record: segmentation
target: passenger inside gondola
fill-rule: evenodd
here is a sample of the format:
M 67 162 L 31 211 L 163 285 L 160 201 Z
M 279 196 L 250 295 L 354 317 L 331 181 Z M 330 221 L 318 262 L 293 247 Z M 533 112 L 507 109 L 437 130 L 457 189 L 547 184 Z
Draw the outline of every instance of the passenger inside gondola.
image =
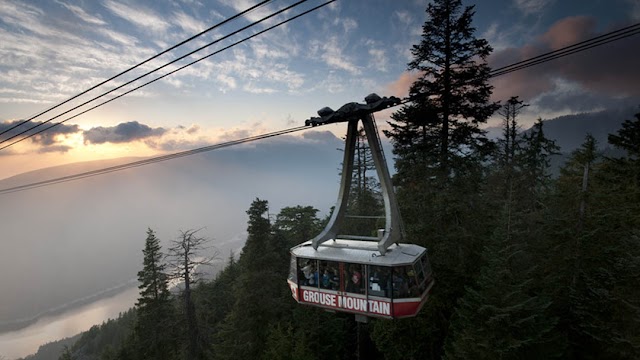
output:
M 364 294 L 363 280 L 363 276 L 362 265 L 350 264 L 348 268 L 348 272 L 346 277 L 347 281 L 347 287 L 345 291 L 355 293 Z M 347 264 L 345 264 L 346 269 Z
M 325 268 L 321 280 L 320 286 L 324 289 L 330 289 L 331 287 L 331 275 L 328 268 Z
M 373 296 L 390 297 L 390 269 L 385 267 L 375 266 L 370 266 L 369 271 L 370 276 L 369 281 L 369 294 Z
M 340 290 L 340 280 L 339 271 L 337 268 L 333 268 L 332 271 L 332 276 L 330 281 L 331 283 L 331 289 L 334 290 Z
M 304 285 L 317 287 L 318 285 L 318 273 L 315 267 L 314 261 L 307 260 L 304 267 L 301 269 L 305 280 Z
M 324 289 L 335 290 L 339 290 L 340 286 L 340 280 L 338 270 L 339 266 L 339 262 L 319 260 L 319 266 L 320 288 Z
M 405 298 L 409 296 L 409 290 L 408 277 L 403 267 L 394 267 L 393 272 L 393 276 L 392 280 L 393 286 L 393 298 Z

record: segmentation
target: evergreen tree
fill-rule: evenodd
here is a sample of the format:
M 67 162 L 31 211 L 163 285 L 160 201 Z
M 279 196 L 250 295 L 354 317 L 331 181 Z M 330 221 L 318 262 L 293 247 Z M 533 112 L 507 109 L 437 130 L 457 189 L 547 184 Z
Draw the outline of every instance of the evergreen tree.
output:
M 321 359 L 340 359 L 349 358 L 355 352 L 350 349 L 351 344 L 356 341 L 355 332 L 349 332 L 354 321 L 352 316 L 344 316 L 330 313 L 308 306 L 298 305 L 291 297 L 291 293 L 288 288 L 282 287 L 280 306 L 284 307 L 283 315 L 276 319 L 271 323 L 268 331 L 266 348 L 264 358 Z M 277 216 L 273 229 L 273 234 L 275 242 L 287 245 L 277 252 L 283 255 L 281 262 L 284 266 L 279 271 L 279 276 L 281 280 L 287 276 L 289 269 L 289 247 L 296 245 L 311 238 L 319 233 L 322 228 L 321 222 L 317 217 L 317 209 L 309 206 L 284 207 Z M 291 351 L 282 353 L 283 349 Z
M 503 118 L 503 127 L 502 138 L 498 140 L 499 147 L 498 150 L 499 154 L 498 161 L 501 167 L 507 171 L 507 180 L 514 166 L 516 154 L 519 148 L 520 132 L 520 128 L 517 121 L 517 118 L 521 110 L 528 105 L 518 98 L 518 95 L 510 98 L 504 106 L 498 110 L 499 115 Z
M 214 355 L 218 359 L 262 359 L 266 347 L 267 333 L 270 323 L 283 316 L 284 310 L 282 304 L 283 285 L 287 275 L 278 270 L 289 266 L 288 259 L 283 265 L 283 257 L 276 252 L 276 243 L 273 239 L 270 220 L 265 216 L 268 211 L 268 201 L 256 199 L 247 212 L 249 216 L 248 227 L 248 237 L 239 259 L 240 271 L 235 288 L 235 303 L 231 311 L 224 321 L 216 338 L 216 348 L 220 350 Z
M 619 175 L 624 176 L 637 192 L 640 187 L 640 113 L 636 113 L 635 120 L 626 120 L 622 123 L 622 127 L 617 134 L 610 134 L 608 138 L 609 143 L 619 149 L 623 150 L 627 153 L 627 157 L 616 159 L 613 161 L 618 169 L 627 172 Z
M 490 69 L 485 62 L 492 49 L 485 39 L 476 39 L 473 34 L 475 30 L 471 24 L 474 13 L 473 6 L 463 7 L 460 0 L 437 0 L 427 6 L 428 18 L 423 27 L 422 41 L 413 47 L 412 52 L 414 59 L 409 64 L 409 69 L 417 71 L 422 75 L 410 88 L 410 96 L 417 99 L 393 115 L 392 129 L 388 134 L 394 141 L 394 149 L 399 158 L 398 171 L 410 170 L 403 165 L 419 165 L 423 168 L 438 167 L 442 172 L 438 175 L 447 178 L 451 175 L 450 170 L 460 171 L 461 162 L 475 158 L 469 154 L 480 156 L 487 155 L 488 143 L 484 134 L 478 125 L 485 122 L 500 106 L 495 103 L 488 103 L 492 88 L 488 83 Z M 403 158 L 417 152 L 418 157 Z
M 640 138 L 640 115 L 636 123 L 626 120 L 618 133 L 609 136 L 610 143 L 627 152 L 626 156 L 616 159 L 605 159 L 596 165 L 588 190 L 580 199 L 578 246 L 575 275 L 571 290 L 572 338 L 577 356 L 584 358 L 632 359 L 640 357 L 640 337 L 632 324 L 640 322 L 640 294 L 637 284 L 640 279 L 640 244 L 637 240 L 640 227 L 640 193 L 637 180 L 637 163 Z M 586 156 L 582 161 L 587 162 L 591 159 Z M 588 189 L 583 185 L 583 193 Z
M 559 316 L 559 326 L 567 334 L 566 339 L 570 346 L 567 350 L 567 357 L 574 357 L 573 352 L 581 341 L 576 339 L 576 319 L 575 314 L 576 284 L 579 280 L 579 274 L 583 259 L 583 244 L 586 239 L 583 229 L 584 212 L 589 208 L 591 193 L 589 185 L 592 181 L 593 175 L 593 166 L 597 163 L 599 156 L 595 140 L 589 133 L 580 148 L 573 151 L 565 164 L 560 170 L 560 176 L 556 181 L 547 223 L 545 225 L 546 239 L 542 247 L 548 249 L 546 256 L 540 258 L 543 271 L 541 278 L 548 284 L 543 291 L 554 299 L 553 312 Z
M 556 313 L 561 315 L 561 325 L 568 335 L 570 346 L 566 357 L 584 359 L 630 359 L 639 357 L 640 339 L 631 324 L 640 321 L 640 293 L 636 285 L 640 277 L 637 270 L 640 266 L 640 246 L 636 240 L 640 214 L 639 196 L 629 169 L 629 157 L 617 159 L 601 159 L 594 138 L 588 135 L 581 147 L 575 151 L 561 171 L 561 175 L 557 182 L 556 200 L 553 205 L 549 230 L 549 248 L 554 249 L 549 254 L 546 267 L 557 275 L 548 283 L 555 284 Z M 617 135 L 609 136 L 616 142 L 629 134 L 622 129 Z M 635 144 L 633 137 L 618 143 Z
M 525 211 L 532 212 L 541 210 L 543 199 L 547 197 L 550 191 L 551 175 L 549 171 L 551 158 L 556 155 L 560 155 L 560 149 L 553 140 L 548 139 L 545 135 L 543 128 L 543 121 L 539 118 L 529 131 L 523 134 L 520 147 L 520 151 L 516 152 L 517 162 L 520 169 L 519 186 L 519 193 L 524 194 L 516 200 Z
M 321 231 L 320 221 L 317 217 L 318 210 L 310 206 L 283 207 L 276 218 L 274 226 L 275 230 L 281 234 L 286 241 L 285 247 L 289 248 L 303 242 L 311 239 Z
M 535 273 L 535 268 L 529 267 L 527 244 L 523 240 L 523 233 L 518 223 L 518 214 L 513 213 L 512 203 L 507 202 L 504 207 L 501 224 L 486 245 L 483 254 L 484 265 L 475 284 L 467 287 L 465 295 L 461 298 L 456 308 L 456 314 L 452 322 L 450 341 L 447 347 L 445 357 L 449 359 L 546 359 L 562 356 L 561 348 L 549 345 L 555 340 L 555 327 L 557 320 L 550 315 L 548 309 L 552 301 L 544 295 L 532 292 Z
M 72 354 L 72 353 L 68 346 L 65 345 L 62 353 L 60 357 L 59 356 L 59 360 L 74 360 L 75 358 Z
M 172 331 L 174 319 L 173 307 L 168 287 L 168 278 L 165 270 L 166 266 L 163 262 L 164 255 L 161 250 L 160 243 L 153 230 L 148 228 L 144 251 L 143 270 L 138 272 L 140 295 L 136 303 L 137 317 L 135 328 L 136 337 L 138 344 L 139 359 L 171 359 L 175 357 L 174 348 L 174 335 Z
M 194 294 L 194 302 L 198 310 L 198 322 L 203 330 L 203 337 L 205 342 L 210 344 L 214 342 L 223 321 L 231 311 L 236 300 L 234 290 L 239 274 L 239 265 L 232 251 L 226 265 L 218 274 L 212 282 L 204 282 L 199 286 Z M 213 358 L 216 349 L 212 347 L 208 347 L 208 358 Z
M 419 72 L 420 78 L 410 87 L 410 96 L 415 100 L 392 115 L 391 131 L 385 133 L 393 142 L 397 171 L 394 180 L 409 242 L 426 246 L 429 250 L 437 286 L 424 308 L 425 316 L 413 320 L 415 326 L 422 327 L 419 338 L 414 338 L 409 346 L 415 354 L 423 353 L 430 354 L 435 358 L 442 356 L 442 349 L 455 303 L 464 292 L 464 285 L 469 283 L 478 271 L 482 241 L 490 234 L 493 216 L 482 193 L 482 186 L 485 180 L 485 161 L 494 147 L 480 127 L 500 106 L 489 101 L 492 88 L 488 83 L 489 70 L 485 60 L 492 50 L 486 40 L 475 38 L 472 23 L 474 12 L 473 6 L 464 7 L 460 0 L 436 0 L 427 6 L 427 19 L 424 25 L 421 43 L 413 47 L 413 60 L 409 64 L 409 69 Z M 383 341 L 390 334 L 401 339 L 400 329 L 407 328 L 402 324 L 375 322 L 373 334 L 375 342 Z M 391 353 L 404 354 L 408 349 L 399 343 L 390 347 L 378 346 L 387 356 Z
M 517 110 L 524 105 L 512 97 L 504 108 L 503 137 L 499 142 L 497 161 L 492 175 L 496 196 L 493 206 L 503 209 L 493 234 L 485 244 L 479 275 L 475 282 L 467 287 L 464 295 L 458 302 L 448 338 L 446 357 L 452 359 L 474 358 L 527 359 L 562 357 L 564 346 L 556 326 L 557 320 L 550 311 L 551 297 L 541 290 L 542 285 L 537 278 L 541 272 L 537 259 L 548 250 L 541 248 L 544 234 L 539 225 L 544 217 L 544 203 L 547 196 L 549 157 L 558 151 L 555 143 L 544 136 L 543 124 L 540 120 L 525 134 L 518 133 Z

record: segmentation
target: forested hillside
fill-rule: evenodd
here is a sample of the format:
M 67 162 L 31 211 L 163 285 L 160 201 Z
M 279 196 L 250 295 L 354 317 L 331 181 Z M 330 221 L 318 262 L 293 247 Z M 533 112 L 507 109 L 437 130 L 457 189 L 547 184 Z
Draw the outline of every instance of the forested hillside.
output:
M 552 180 L 547 173 L 549 156 L 558 149 L 545 137 L 542 122 L 526 135 L 507 135 L 496 144 L 491 164 L 478 171 L 477 188 L 466 197 L 442 192 L 460 192 L 472 185 L 465 182 L 443 185 L 438 192 L 431 186 L 399 188 L 410 241 L 429 248 L 437 283 L 426 305 L 417 318 L 400 320 L 373 320 L 368 324 L 356 324 L 352 315 L 327 312 L 295 303 L 285 282 L 289 264 L 289 248 L 319 232 L 322 222 L 312 207 L 294 206 L 282 209 L 275 218 L 268 218 L 268 201 L 256 199 L 247 212 L 249 237 L 238 259 L 232 255 L 215 280 L 198 283 L 191 296 L 198 331 L 190 333 L 184 295 L 178 295 L 162 306 L 161 296 L 143 301 L 149 294 L 143 286 L 137 312 L 129 312 L 84 334 L 62 359 L 225 359 L 248 358 L 281 359 L 347 359 L 360 357 L 386 359 L 473 358 L 521 358 L 630 359 L 639 357 L 637 332 L 639 297 L 637 286 L 640 262 L 640 162 L 640 115 L 623 123 L 621 129 L 610 137 L 610 144 L 625 150 L 628 156 L 612 159 L 599 157 L 596 144 L 589 136 L 564 167 L 560 177 Z M 158 284 L 167 278 L 157 272 Z M 149 349 L 163 349 L 162 353 L 151 353 Z M 145 321 L 144 313 L 154 314 Z M 163 257 L 155 257 L 159 266 Z M 191 345 L 193 357 L 187 357 Z
M 437 0 L 428 6 L 422 41 L 411 49 L 414 57 L 408 68 L 423 74 L 411 87 L 410 95 L 415 99 L 394 113 L 388 135 L 393 141 L 396 172 L 394 180 L 407 234 L 405 241 L 427 247 L 436 279 L 430 298 L 417 317 L 399 320 L 373 320 L 365 324 L 355 322 L 353 315 L 328 312 L 296 304 L 286 284 L 290 247 L 312 238 L 322 228 L 317 209 L 305 206 L 285 207 L 273 218 L 267 200 L 257 199 L 248 207 L 248 238 L 238 258 L 232 255 L 216 279 L 185 287 L 179 295 L 168 295 L 163 252 L 150 229 L 144 246 L 145 260 L 139 275 L 141 293 L 135 312 L 128 313 L 118 322 L 130 326 L 109 344 L 87 353 L 86 335 L 60 359 L 512 359 L 640 359 L 640 227 L 640 113 L 629 119 L 619 119 L 620 126 L 603 145 L 588 135 L 563 166 L 557 179 L 549 174 L 550 159 L 562 149 L 545 135 L 544 122 L 539 121 L 525 134 L 519 131 L 518 115 L 525 104 L 516 95 L 501 104 L 491 102 L 490 70 L 485 61 L 492 49 L 486 41 L 474 37 L 471 24 L 474 11 L 457 0 Z M 370 210 L 378 208 L 375 184 L 352 188 L 356 202 Z M 480 126 L 495 113 L 503 118 L 503 135 L 496 141 L 490 141 Z M 611 145 L 624 155 L 615 158 L 603 157 L 599 149 Z M 194 254 L 182 257 L 184 264 L 199 258 Z M 182 268 L 181 279 L 189 282 L 189 272 Z M 107 331 L 107 324 L 95 331 Z

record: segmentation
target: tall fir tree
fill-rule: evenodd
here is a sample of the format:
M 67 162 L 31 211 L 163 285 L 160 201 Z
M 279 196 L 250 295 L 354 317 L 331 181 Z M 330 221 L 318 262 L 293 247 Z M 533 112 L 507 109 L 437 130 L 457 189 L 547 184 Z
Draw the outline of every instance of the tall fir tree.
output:
M 528 131 L 522 135 L 520 149 L 517 153 L 516 158 L 520 170 L 519 186 L 521 195 L 517 200 L 521 209 L 530 212 L 535 212 L 540 210 L 545 206 L 543 203 L 550 193 L 551 180 L 550 167 L 552 157 L 556 156 L 560 154 L 560 148 L 555 141 L 547 138 L 544 132 L 544 122 L 539 118 Z
M 301 359 L 349 359 L 356 355 L 351 347 L 356 339 L 354 329 L 354 323 L 353 316 L 340 314 L 328 313 L 319 309 L 298 304 L 292 299 L 290 290 L 286 287 L 281 287 L 282 291 L 278 301 L 284 310 L 281 315 L 270 324 L 267 334 L 267 340 L 264 358 L 269 359 L 276 358 Z M 302 242 L 307 241 L 319 233 L 322 229 L 321 221 L 317 217 L 317 209 L 310 206 L 284 207 L 278 214 L 272 228 L 275 244 L 286 244 L 288 247 L 281 247 L 278 251 L 282 256 L 279 261 L 283 265 L 279 271 L 279 282 L 287 276 L 289 269 L 289 248 Z
M 640 278 L 640 246 L 637 241 L 640 213 L 638 192 L 633 179 L 633 173 L 626 165 L 632 165 L 632 152 L 627 152 L 627 156 L 616 159 L 601 158 L 596 141 L 589 134 L 580 148 L 574 151 L 564 167 L 557 182 L 548 232 L 550 253 L 546 261 L 546 268 L 557 275 L 548 281 L 554 292 L 555 312 L 560 315 L 561 325 L 568 336 L 569 348 L 565 357 L 580 359 L 631 359 L 640 357 L 640 338 L 631 324 L 640 322 L 640 294 L 636 285 Z M 611 135 L 614 144 L 636 144 L 640 139 L 631 137 L 618 143 L 616 136 L 625 137 L 630 135 L 624 126 L 617 135 Z
M 503 118 L 503 125 L 502 138 L 498 140 L 499 147 L 498 151 L 500 155 L 498 157 L 498 162 L 503 169 L 512 170 L 515 160 L 515 155 L 519 148 L 520 128 L 517 118 L 523 108 L 527 106 L 518 96 L 515 96 L 510 98 L 502 108 L 498 110 L 499 115 Z
M 490 145 L 479 126 L 499 108 L 499 104 L 488 102 L 493 88 L 487 83 L 491 72 L 485 60 L 492 50 L 486 40 L 474 37 L 475 28 L 471 24 L 474 13 L 474 6 L 463 7 L 460 0 L 437 0 L 427 6 L 428 18 L 424 25 L 421 42 L 412 49 L 414 59 L 409 64 L 409 70 L 417 71 L 420 76 L 411 86 L 410 94 L 415 100 L 393 115 L 392 130 L 386 133 L 394 140 L 394 150 L 399 157 L 397 166 L 399 172 L 408 171 L 417 164 L 423 169 L 439 169 L 440 180 L 449 178 L 453 169 L 458 173 L 462 170 L 461 165 L 469 160 L 488 155 Z
M 624 170 L 628 172 L 623 175 L 633 187 L 637 193 L 640 188 L 640 113 L 636 113 L 635 120 L 626 120 L 622 123 L 622 127 L 617 134 L 610 134 L 608 138 L 608 142 L 617 148 L 626 152 L 626 157 L 615 159 L 614 162 L 620 170 Z
M 277 247 L 272 235 L 272 226 L 268 217 L 268 201 L 255 199 L 247 212 L 249 217 L 248 224 L 248 236 L 239 259 L 240 270 L 234 290 L 235 302 L 231 311 L 224 321 L 216 337 L 215 344 L 218 350 L 215 355 L 215 359 L 262 359 L 266 347 L 267 333 L 270 323 L 283 316 L 286 308 L 282 303 L 283 283 L 287 277 L 278 270 L 288 266 L 288 261 L 283 261 L 282 255 L 277 253 Z
M 140 294 L 136 304 L 137 312 L 137 319 L 135 327 L 136 350 L 140 359 L 175 359 L 175 335 L 172 330 L 175 324 L 174 310 L 168 286 L 168 277 L 165 271 L 164 256 L 161 250 L 160 243 L 153 230 L 149 228 L 145 242 L 143 268 L 138 274 Z
M 463 6 L 461 0 L 436 0 L 429 3 L 421 41 L 412 48 L 413 60 L 407 65 L 420 76 L 410 88 L 410 95 L 414 100 L 392 115 L 391 129 L 385 134 L 392 139 L 397 171 L 394 180 L 409 242 L 424 245 L 429 249 L 437 285 L 423 311 L 425 315 L 413 320 L 414 326 L 423 327 L 419 337 L 407 345 L 413 354 L 426 353 L 436 357 L 442 356 L 444 340 L 448 335 L 449 322 L 456 301 L 464 292 L 464 285 L 469 283 L 477 273 L 483 239 L 490 235 L 490 224 L 495 220 L 482 195 L 482 185 L 485 180 L 485 161 L 494 147 L 480 127 L 500 106 L 489 101 L 492 89 L 488 82 L 490 70 L 485 60 L 492 50 L 486 40 L 477 38 L 472 24 L 474 6 Z M 374 327 L 373 335 L 377 342 L 387 338 L 401 338 L 407 326 L 377 322 Z M 408 349 L 405 345 L 404 349 L 382 349 L 401 354 Z

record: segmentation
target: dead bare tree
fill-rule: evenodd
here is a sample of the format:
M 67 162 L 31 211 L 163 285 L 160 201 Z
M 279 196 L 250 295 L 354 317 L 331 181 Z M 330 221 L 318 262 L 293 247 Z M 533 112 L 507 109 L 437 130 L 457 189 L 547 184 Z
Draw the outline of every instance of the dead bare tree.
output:
M 202 357 L 202 351 L 199 331 L 196 316 L 196 311 L 191 294 L 194 285 L 201 280 L 202 273 L 198 270 L 203 266 L 210 266 L 213 259 L 218 256 L 217 250 L 211 251 L 212 247 L 208 245 L 209 241 L 206 237 L 196 236 L 201 229 L 196 230 L 188 230 L 184 231 L 180 230 L 180 234 L 176 240 L 172 241 L 172 245 L 168 249 L 167 257 L 169 261 L 168 263 L 171 269 L 171 278 L 180 281 L 183 285 L 182 295 L 185 314 L 187 333 L 187 347 L 186 352 L 188 360 L 194 360 Z M 202 256 L 202 253 L 208 249 L 210 253 L 209 256 Z

